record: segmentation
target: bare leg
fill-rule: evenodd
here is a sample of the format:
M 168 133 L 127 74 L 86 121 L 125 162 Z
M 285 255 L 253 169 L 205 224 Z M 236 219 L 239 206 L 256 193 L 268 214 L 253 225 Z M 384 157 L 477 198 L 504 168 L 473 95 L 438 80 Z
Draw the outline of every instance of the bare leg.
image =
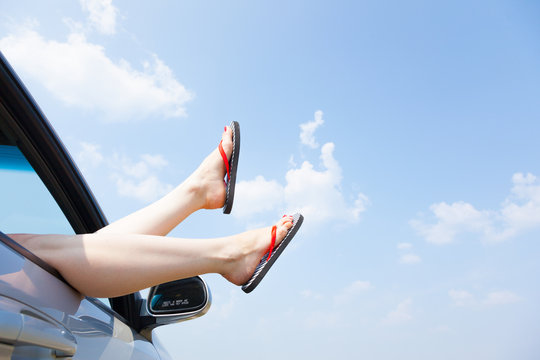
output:
M 78 235 L 31 235 L 15 234 L 10 236 L 58 270 L 71 285 L 85 295 L 97 297 L 114 297 L 130 293 L 160 283 L 207 273 L 218 273 L 233 284 L 241 285 L 247 282 L 270 244 L 271 228 L 262 228 L 227 237 L 211 239 L 183 239 L 140 234 L 128 235 L 101 233 Z M 281 242 L 292 225 L 292 217 L 284 217 L 277 224 L 276 246 Z
M 223 179 L 225 174 L 225 166 L 217 147 L 186 180 L 167 195 L 142 209 L 114 222 L 98 231 L 99 233 L 122 234 L 166 235 L 189 215 L 200 209 L 213 209 L 222 207 L 225 201 L 226 191 Z M 227 126 L 222 138 L 223 140 L 222 147 L 229 158 L 232 152 L 232 130 Z

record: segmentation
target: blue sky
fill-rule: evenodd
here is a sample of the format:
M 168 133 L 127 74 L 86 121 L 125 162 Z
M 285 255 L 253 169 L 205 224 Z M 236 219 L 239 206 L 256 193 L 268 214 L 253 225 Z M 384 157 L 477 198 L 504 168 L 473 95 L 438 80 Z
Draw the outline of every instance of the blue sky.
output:
M 533 1 L 175 1 L 143 2 L 94 0 L 34 2 L 19 0 L 0 4 L 0 49 L 15 68 L 67 146 L 111 221 L 152 201 L 183 180 L 218 143 L 223 126 L 235 120 L 241 123 L 242 141 L 237 197 L 232 215 L 226 216 L 219 211 L 197 213 L 172 232 L 173 236 L 200 237 L 225 235 L 272 223 L 285 212 L 301 210 L 307 218 L 304 227 L 258 289 L 248 296 L 216 275 L 205 276 L 213 292 L 214 305 L 205 317 L 156 331 L 173 356 L 180 358 L 296 358 L 361 357 L 377 359 L 538 359 L 540 246 L 540 148 L 537 144 L 540 131 L 540 5 Z

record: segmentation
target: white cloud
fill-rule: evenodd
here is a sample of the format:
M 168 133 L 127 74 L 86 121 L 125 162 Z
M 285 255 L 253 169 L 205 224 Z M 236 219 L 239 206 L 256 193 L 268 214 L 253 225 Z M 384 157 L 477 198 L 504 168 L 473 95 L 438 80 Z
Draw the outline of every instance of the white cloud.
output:
M 104 158 L 102 154 L 100 153 L 100 149 L 98 145 L 85 142 L 81 142 L 82 149 L 77 155 L 78 165 L 79 163 L 82 169 L 97 167 L 103 162 Z
M 356 194 L 353 199 L 346 200 L 341 187 L 343 178 L 341 166 L 334 156 L 335 143 L 329 142 L 323 145 L 320 150 L 320 157 L 321 167 L 317 168 L 307 159 L 298 166 L 292 155 L 289 159 L 289 164 L 292 168 L 285 173 L 285 185 L 280 184 L 277 180 L 268 180 L 261 176 L 257 176 L 254 180 L 241 181 L 237 184 L 234 215 L 249 222 L 254 215 L 269 212 L 274 216 L 278 213 L 289 213 L 301 212 L 305 217 L 305 226 L 311 228 L 332 221 L 353 223 L 357 221 L 370 203 L 368 197 L 362 193 Z M 315 130 L 322 122 L 322 111 L 315 112 L 315 121 L 301 125 L 302 131 L 301 138 L 303 143 L 317 145 L 313 135 Z
M 414 254 L 405 254 L 401 256 L 399 262 L 402 264 L 408 264 L 406 265 L 415 264 L 421 262 L 421 258 L 418 255 Z
M 366 207 L 369 203 L 368 197 L 361 193 L 357 195 L 354 205 L 348 205 L 344 198 L 340 188 L 342 177 L 342 172 L 339 164 L 333 156 L 333 152 L 335 147 L 334 143 L 327 143 L 321 147 L 321 153 L 320 157 L 323 164 L 323 170 L 319 171 L 308 161 L 304 161 L 300 167 L 288 171 L 285 177 L 287 183 L 284 189 L 286 206 L 289 212 L 296 211 L 303 213 L 310 222 L 318 223 L 334 219 L 354 222 L 358 220 L 361 212 L 365 211 Z
M 288 162 L 289 166 L 295 168 L 293 167 L 297 167 L 297 163 L 295 162 L 294 155 L 291 155 Z
M 399 303 L 396 309 L 388 313 L 384 319 L 383 317 L 382 323 L 391 325 L 395 324 L 399 324 L 407 322 L 413 319 L 412 312 L 412 299 L 409 298 Z
M 318 300 L 323 298 L 323 295 L 320 294 L 312 291 L 310 290 L 304 290 L 300 292 L 300 294 L 301 296 L 306 299 L 313 299 Z
M 512 178 L 513 186 L 511 190 L 511 194 L 505 201 L 500 212 L 500 218 L 502 219 L 503 229 L 497 236 L 500 241 L 513 236 L 523 231 L 540 226 L 540 183 L 535 175 L 528 173 L 525 175 L 522 173 L 515 173 Z
M 488 293 L 484 299 L 480 304 L 491 306 L 511 304 L 516 303 L 522 300 L 518 295 L 510 291 L 502 290 L 504 291 L 496 291 Z M 477 304 L 477 302 L 474 295 L 464 290 L 450 290 L 449 295 L 452 299 L 455 306 L 471 306 Z
M 7 58 L 21 74 L 38 81 L 55 97 L 68 106 L 73 106 L 97 111 L 103 119 L 116 122 L 136 120 L 151 117 L 177 117 L 185 115 L 184 104 L 194 96 L 187 90 L 175 78 L 171 70 L 155 55 L 148 61 L 144 63 L 142 70 L 137 70 L 125 60 L 114 61 L 107 56 L 103 47 L 89 42 L 82 33 L 72 32 L 65 42 L 46 39 L 35 30 L 35 24 L 27 23 L 1 39 L 0 47 Z
M 116 21 L 117 9 L 112 4 L 112 0 L 80 0 L 80 3 L 83 10 L 88 13 L 88 19 L 91 26 L 101 33 L 110 35 L 116 33 Z
M 171 185 L 163 183 L 155 176 L 150 176 L 140 180 L 136 180 L 122 176 L 120 173 L 115 176 L 117 188 L 119 195 L 126 197 L 135 198 L 144 202 L 150 202 L 156 200 L 169 192 L 174 188 Z
M 430 208 L 438 221 L 434 224 L 424 224 L 423 222 L 414 220 L 410 224 L 416 229 L 418 233 L 425 237 L 428 242 L 439 244 L 444 244 L 452 242 L 457 234 L 461 232 L 474 231 L 484 232 L 490 227 L 490 217 L 489 213 L 476 210 L 472 205 L 464 202 L 457 202 L 450 205 L 444 202 L 431 205 Z
M 405 251 L 409 251 L 412 249 L 413 245 L 410 243 L 398 243 L 396 248 L 402 252 L 399 259 L 399 263 L 401 264 L 410 265 L 415 264 L 421 262 L 421 258 L 417 255 L 409 252 L 410 253 L 402 253 Z
M 156 200 L 169 192 L 173 189 L 172 185 L 161 182 L 156 175 L 156 172 L 167 165 L 167 161 L 160 155 L 153 155 L 143 154 L 138 162 L 132 162 L 130 158 L 118 156 L 116 153 L 112 158 L 109 164 L 113 170 L 112 177 L 116 183 L 118 192 L 120 196 L 135 198 L 144 202 L 150 202 Z
M 373 288 L 372 284 L 368 281 L 357 280 L 344 287 L 344 288 L 330 295 L 318 293 L 311 290 L 304 290 L 299 293 L 304 300 L 306 309 L 311 305 L 315 304 L 318 310 L 306 313 L 308 314 L 304 319 L 305 325 L 309 328 L 323 328 L 341 326 L 347 324 L 347 317 L 358 308 L 356 305 L 360 296 Z M 333 306 L 320 306 L 323 304 L 329 305 L 328 299 L 332 298 L 333 294 Z M 295 315 L 294 311 L 291 315 Z
M 343 305 L 352 302 L 359 294 L 368 290 L 372 288 L 371 282 L 367 281 L 355 281 L 345 288 L 340 292 L 334 296 L 334 304 L 340 306 L 338 305 Z
M 475 302 L 474 296 L 470 293 L 464 290 L 457 290 L 453 289 L 448 292 L 448 293 L 451 298 L 452 299 L 455 306 L 460 306 L 458 307 L 467 306 L 474 304 Z
M 459 234 L 468 233 L 480 234 L 485 241 L 502 241 L 515 236 L 527 230 L 540 227 L 540 184 L 535 176 L 530 174 L 515 173 L 512 178 L 513 186 L 509 195 L 498 210 L 478 210 L 472 205 L 462 201 L 449 204 L 443 202 L 431 205 L 430 209 L 435 217 L 435 223 L 426 223 L 420 220 L 412 220 L 410 223 L 415 230 L 429 242 L 438 244 L 452 243 Z
M 158 178 L 157 173 L 160 169 L 164 168 L 168 163 L 162 155 L 156 155 L 144 154 L 140 156 L 140 160 L 134 162 L 130 158 L 116 154 L 109 156 L 103 156 L 98 145 L 87 143 L 81 143 L 82 150 L 77 153 L 77 160 L 86 171 L 100 167 L 104 167 L 111 177 L 115 182 L 118 194 L 125 197 L 134 198 L 143 202 L 150 202 L 159 198 L 172 190 L 173 186 L 163 182 Z
M 364 212 L 371 203 L 369 199 L 366 194 L 360 193 L 359 193 L 354 203 L 354 207 L 352 209 L 353 219 L 357 220 L 362 212 Z
M 148 177 L 152 171 L 159 170 L 168 165 L 168 163 L 162 155 L 154 155 L 144 154 L 139 157 L 142 159 L 136 162 L 131 161 L 128 157 L 122 156 L 115 154 L 112 159 L 111 164 L 118 169 L 124 174 L 131 177 L 138 179 Z
M 244 219 L 257 213 L 268 211 L 276 211 L 285 208 L 284 213 L 301 212 L 310 224 L 320 224 L 332 220 L 351 222 L 358 221 L 361 213 L 365 211 L 369 201 L 366 195 L 359 193 L 351 206 L 346 202 L 340 188 L 342 179 L 342 171 L 340 165 L 333 156 L 335 145 L 327 142 L 321 149 L 322 170 L 317 170 L 309 161 L 305 161 L 298 167 L 290 170 L 285 174 L 286 185 L 282 186 L 276 180 L 267 180 L 261 176 L 257 176 L 254 180 L 238 182 L 236 191 L 234 216 Z
M 398 243 L 397 248 L 397 249 L 402 250 L 407 250 L 412 248 L 412 244 L 408 243 Z
M 215 314 L 218 314 L 219 317 L 224 319 L 229 318 L 236 308 L 239 301 L 238 291 L 233 290 L 229 291 L 229 297 L 227 301 L 222 303 L 216 304 L 213 305 L 214 309 L 212 309 Z
M 314 120 L 311 122 L 304 123 L 300 125 L 301 131 L 300 135 L 300 139 L 301 143 L 308 146 L 312 148 L 316 148 L 320 145 L 316 141 L 314 135 L 315 130 L 324 123 L 323 117 L 323 113 L 320 109 L 314 113 Z
M 514 293 L 509 291 L 495 291 L 497 292 L 492 292 L 488 294 L 484 302 L 487 305 L 503 305 L 515 303 L 521 301 L 520 297 Z
M 254 180 L 248 181 L 239 181 L 236 186 L 234 202 L 235 202 L 233 215 L 239 218 L 246 218 L 258 213 L 279 208 L 284 203 L 284 190 L 283 186 L 273 180 L 267 180 L 262 176 L 257 176 Z
M 163 156 L 159 154 L 157 155 L 156 155 L 145 154 L 141 155 L 142 160 L 148 164 L 149 166 L 154 167 L 160 169 L 167 166 L 168 162 Z

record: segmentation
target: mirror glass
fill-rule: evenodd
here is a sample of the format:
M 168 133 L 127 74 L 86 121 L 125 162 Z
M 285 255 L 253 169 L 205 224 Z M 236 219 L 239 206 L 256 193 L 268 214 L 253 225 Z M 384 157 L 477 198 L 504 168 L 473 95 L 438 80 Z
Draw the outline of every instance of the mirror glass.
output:
M 199 276 L 190 278 L 177 280 L 159 285 L 152 288 L 149 294 L 148 301 L 148 311 L 154 315 L 161 315 L 184 314 L 197 311 L 203 308 L 208 301 L 207 286 Z

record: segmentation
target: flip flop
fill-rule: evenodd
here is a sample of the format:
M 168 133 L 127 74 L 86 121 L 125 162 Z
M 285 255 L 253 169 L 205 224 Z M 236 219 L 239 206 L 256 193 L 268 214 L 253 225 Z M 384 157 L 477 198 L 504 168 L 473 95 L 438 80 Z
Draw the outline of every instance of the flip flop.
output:
M 242 286 L 242 290 L 247 293 L 253 291 L 264 277 L 274 263 L 295 235 L 302 224 L 304 217 L 300 214 L 297 213 L 293 215 L 293 224 L 280 244 L 274 250 L 274 246 L 276 234 L 276 225 L 272 229 L 272 239 L 269 251 L 265 254 L 258 265 L 249 281 Z
M 223 207 L 223 214 L 230 214 L 232 207 L 234 199 L 234 195 L 238 163 L 240 148 L 240 130 L 239 123 L 233 120 L 230 125 L 232 132 L 233 148 L 230 160 L 228 159 L 223 149 L 221 140 L 218 147 L 226 168 L 227 179 L 226 184 L 226 198 L 225 203 Z

